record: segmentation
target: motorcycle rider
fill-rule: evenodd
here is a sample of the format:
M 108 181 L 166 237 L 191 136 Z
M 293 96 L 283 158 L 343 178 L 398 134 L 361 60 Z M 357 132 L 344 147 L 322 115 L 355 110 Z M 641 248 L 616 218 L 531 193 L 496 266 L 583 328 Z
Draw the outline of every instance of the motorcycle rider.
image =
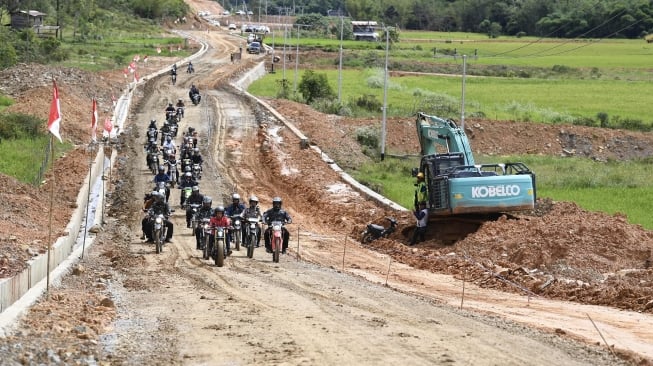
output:
M 221 227 L 225 228 L 225 242 L 227 250 L 226 255 L 227 257 L 233 253 L 230 249 L 230 241 L 229 228 L 231 224 L 230 220 L 224 214 L 226 209 L 222 206 L 217 206 L 213 213 L 213 215 L 210 220 L 211 227 Z M 214 242 L 215 230 L 213 230 L 210 239 L 211 244 Z
M 188 200 L 188 204 L 203 204 L 203 202 L 204 196 L 200 193 L 199 186 L 193 186 L 192 189 L 191 195 L 187 198 Z M 192 210 L 190 206 L 189 206 L 186 211 L 186 216 L 187 228 L 190 228 L 191 226 Z
M 176 145 L 170 135 L 168 135 L 167 137 L 166 135 L 165 141 L 162 146 L 162 148 L 165 150 L 163 151 L 172 150 L 173 155 L 174 154 L 176 154 Z
M 175 76 L 176 78 L 177 72 L 177 68 L 176 64 L 173 64 L 173 65 L 170 72 L 171 76 Z
M 189 61 L 188 64 L 187 69 L 187 73 L 193 73 L 194 71 L 194 67 L 191 61 Z
M 144 241 L 147 237 L 147 242 L 151 243 L 153 241 L 151 233 L 150 218 L 147 214 L 142 220 L 142 235 L 140 239 Z M 144 195 L 142 212 L 148 212 L 150 208 L 155 201 L 155 197 L 159 192 L 153 191 Z
M 258 198 L 253 194 L 249 199 L 249 206 L 242 211 L 240 215 L 245 221 L 249 218 L 256 218 L 260 223 L 262 220 L 262 216 L 260 211 L 259 202 Z M 257 240 L 256 247 L 259 247 L 260 243 L 261 234 L 261 230 L 260 225 L 257 225 Z M 247 224 L 243 225 L 243 233 Z
M 233 193 L 232 196 L 232 204 L 225 208 L 225 215 L 229 218 L 233 220 L 233 217 L 241 215 L 245 208 L 244 204 L 240 203 L 240 195 L 237 193 Z M 230 235 L 233 235 L 233 232 L 230 232 Z M 242 227 L 241 225 L 241 229 L 242 231 Z
M 168 121 L 164 121 L 163 125 L 160 130 L 161 134 L 162 134 L 161 139 L 161 144 L 163 145 L 166 137 L 171 135 L 171 129 L 169 124 Z
M 189 126 L 188 128 L 188 132 L 185 135 L 185 137 L 191 139 L 192 143 L 192 147 L 195 148 L 197 147 L 198 137 L 198 132 L 193 127 Z
M 153 138 L 156 140 L 158 136 L 158 129 L 156 125 L 156 120 L 154 119 L 152 119 L 146 131 L 146 135 L 148 138 L 148 140 L 152 138 Z
M 193 151 L 193 155 L 191 156 L 191 160 L 193 164 L 199 164 L 201 174 L 202 170 L 203 159 L 200 153 L 199 148 L 194 148 Z
M 198 89 L 195 85 L 196 84 L 192 84 L 190 89 L 189 92 L 189 97 L 191 100 L 192 102 L 194 94 L 195 95 L 199 95 L 200 93 Z
M 159 182 L 167 183 L 166 184 L 166 195 L 165 197 L 167 202 L 169 200 L 170 190 L 169 186 L 167 184 L 168 184 L 172 181 L 171 180 L 170 176 L 165 172 L 165 166 L 161 165 L 158 168 L 158 174 L 155 175 L 153 181 L 157 186 Z
M 178 99 L 178 100 L 175 106 L 177 109 L 177 110 L 182 118 L 184 117 L 184 113 L 185 105 L 182 99 Z
M 282 199 L 278 196 L 273 198 L 272 202 L 273 206 L 272 208 L 267 210 L 263 215 L 263 220 L 268 226 L 265 231 L 264 238 L 265 236 L 265 245 L 268 253 L 272 253 L 271 240 L 272 229 L 271 224 L 274 221 L 278 221 L 284 223 L 284 224 L 293 222 L 289 214 L 281 208 L 282 204 Z M 286 228 L 282 226 L 283 243 L 282 248 L 282 253 L 285 254 L 288 246 L 289 238 L 289 233 Z
M 180 201 L 180 205 L 182 205 L 183 206 L 185 198 L 184 195 L 184 188 L 190 187 L 191 188 L 194 186 L 198 186 L 197 182 L 193 180 L 192 174 L 189 172 L 185 172 L 182 180 L 179 185 L 179 187 L 181 190 Z
M 196 213 L 196 218 L 200 221 L 203 219 L 211 219 L 213 213 L 212 204 L 212 198 L 209 196 L 203 196 L 202 202 L 202 206 L 198 210 Z M 202 243 L 200 238 L 202 233 L 199 231 L 204 229 L 200 226 L 195 229 L 196 245 L 196 249 L 200 250 L 203 249 L 204 243 Z
M 165 120 L 167 121 L 174 117 L 176 110 L 172 103 L 168 103 L 168 105 L 165 110 Z
M 171 212 L 169 205 L 164 201 L 164 196 L 156 192 L 151 192 L 154 197 L 154 201 L 151 205 L 148 211 L 150 218 L 152 218 L 159 214 L 163 214 L 165 218 L 164 222 L 167 228 L 165 242 L 170 242 L 173 234 L 174 226 L 169 219 Z M 148 219 L 147 229 L 151 234 L 152 228 L 152 221 Z

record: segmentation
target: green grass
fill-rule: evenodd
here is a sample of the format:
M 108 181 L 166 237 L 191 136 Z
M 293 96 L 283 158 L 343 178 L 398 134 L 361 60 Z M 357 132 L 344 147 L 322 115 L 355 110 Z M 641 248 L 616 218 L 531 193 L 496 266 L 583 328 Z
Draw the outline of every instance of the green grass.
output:
M 607 113 L 610 119 L 623 118 L 639 120 L 648 125 L 652 124 L 653 118 L 650 114 L 650 82 L 631 82 L 616 80 L 554 80 L 536 79 L 468 77 L 466 83 L 466 116 L 483 114 L 489 118 L 552 123 L 570 123 L 578 117 L 596 119 L 597 113 Z M 431 104 L 435 95 L 445 95 L 453 100 L 449 107 L 455 112 L 442 117 L 458 117 L 460 113 L 461 78 L 457 77 L 429 75 L 417 76 L 389 77 L 388 97 L 388 116 L 408 116 L 419 110 L 439 114 Z M 379 101 L 383 101 L 383 88 L 382 71 L 377 69 L 379 72 L 354 70 L 343 70 L 342 99 L 346 102 L 362 95 L 374 95 Z M 283 77 L 283 70 L 277 64 L 277 72 L 255 81 L 247 90 L 258 96 L 275 97 L 279 89 L 279 82 Z M 326 74 L 334 91 L 338 91 L 338 70 L 317 70 L 317 72 Z M 287 64 L 285 74 L 292 87 L 296 78 L 301 82 L 302 70 L 295 76 L 294 65 Z M 371 81 L 375 81 L 374 88 L 370 86 Z
M 13 177 L 24 183 L 34 184 L 45 156 L 50 136 L 48 135 L 32 139 L 3 140 L 0 144 L 0 172 Z M 66 151 L 70 150 L 74 147 L 69 144 L 61 144 L 55 140 L 55 155 L 60 156 Z
M 4 110 L 6 107 L 10 106 L 15 102 L 10 97 L 3 95 L 0 94 L 0 111 Z

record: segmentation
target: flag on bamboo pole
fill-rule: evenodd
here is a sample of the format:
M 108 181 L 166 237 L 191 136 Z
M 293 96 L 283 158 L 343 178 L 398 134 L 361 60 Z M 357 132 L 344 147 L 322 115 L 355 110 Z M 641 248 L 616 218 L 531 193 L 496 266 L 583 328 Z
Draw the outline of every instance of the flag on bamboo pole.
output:
M 138 73 L 135 72 L 134 75 L 134 82 L 138 83 L 139 79 Z
M 53 97 L 50 108 L 49 115 L 48 126 L 48 130 L 62 143 L 62 139 L 60 135 L 60 125 L 62 120 L 60 104 L 58 89 L 55 81 L 53 78 Z
M 95 98 L 93 98 L 92 103 L 92 113 L 91 130 L 91 134 L 92 142 L 96 142 L 97 138 L 96 133 L 98 118 L 97 106 L 97 102 Z

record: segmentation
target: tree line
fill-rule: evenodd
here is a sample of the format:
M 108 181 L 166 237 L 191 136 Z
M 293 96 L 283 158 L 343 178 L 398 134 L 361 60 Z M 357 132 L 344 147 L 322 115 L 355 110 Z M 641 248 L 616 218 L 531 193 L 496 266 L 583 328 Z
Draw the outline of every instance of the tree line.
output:
M 255 14 L 268 15 L 293 15 L 297 16 L 306 14 L 335 15 L 341 14 L 353 20 L 371 20 L 401 29 L 439 31 L 455 31 L 485 33 L 492 37 L 503 35 L 569 38 L 636 38 L 645 36 L 653 31 L 653 1 L 647 0 L 386 0 L 306 0 L 302 2 L 282 0 L 230 0 L 224 6 L 232 9 L 240 8 L 244 5 Z

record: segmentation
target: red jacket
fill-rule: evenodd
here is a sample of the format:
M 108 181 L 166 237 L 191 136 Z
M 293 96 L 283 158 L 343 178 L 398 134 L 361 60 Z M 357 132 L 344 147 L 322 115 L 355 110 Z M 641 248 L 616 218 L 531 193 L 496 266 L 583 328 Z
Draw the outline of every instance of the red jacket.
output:
M 211 227 L 223 227 L 225 228 L 231 226 L 230 219 L 225 216 L 221 218 L 215 217 L 217 216 L 213 216 L 210 218 L 210 222 L 209 222 Z M 215 230 L 213 228 L 212 230 L 212 234 L 215 234 Z

